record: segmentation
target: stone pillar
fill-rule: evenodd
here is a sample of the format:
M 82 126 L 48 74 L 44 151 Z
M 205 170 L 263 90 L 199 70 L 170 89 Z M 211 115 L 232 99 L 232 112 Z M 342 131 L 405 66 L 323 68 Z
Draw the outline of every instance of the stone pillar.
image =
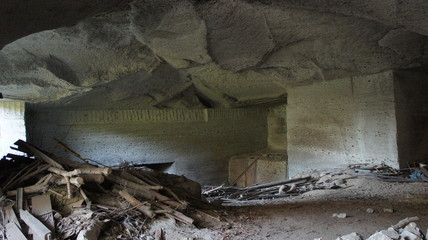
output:
M 383 162 L 393 167 L 398 167 L 397 135 L 393 75 L 392 71 L 377 74 L 320 82 L 311 85 L 293 88 L 288 90 L 287 124 L 289 167 L 289 175 L 291 176 L 312 170 L 319 170 L 326 168 L 336 167 L 343 164 L 358 163 L 365 163 L 378 164 Z

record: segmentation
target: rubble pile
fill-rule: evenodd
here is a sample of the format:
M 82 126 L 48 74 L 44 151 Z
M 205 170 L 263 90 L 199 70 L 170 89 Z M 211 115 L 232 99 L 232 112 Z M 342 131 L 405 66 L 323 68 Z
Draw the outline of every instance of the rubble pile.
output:
M 346 178 L 328 176 L 325 178 L 312 175 L 281 181 L 263 184 L 258 184 L 246 187 L 228 186 L 223 185 L 221 186 L 205 186 L 202 195 L 212 202 L 221 203 L 228 203 L 236 201 L 259 200 L 264 200 L 296 196 L 309 191 L 319 189 L 336 189 L 344 187 L 346 183 Z
M 395 169 L 385 164 L 372 165 L 366 164 L 351 164 L 344 168 L 337 168 L 330 172 L 323 172 L 321 173 L 315 172 L 295 178 L 282 181 L 263 184 L 256 184 L 251 186 L 243 187 L 234 186 L 235 180 L 231 185 L 211 186 L 204 186 L 203 196 L 207 198 L 210 202 L 221 203 L 231 203 L 239 201 L 258 200 L 265 200 L 290 197 L 300 195 L 308 191 L 324 189 L 338 189 L 347 187 L 347 180 L 353 178 L 374 178 L 388 182 L 428 182 L 428 170 L 426 165 L 421 164 L 417 167 L 410 167 L 407 169 Z M 243 173 L 248 170 L 247 168 Z M 242 173 L 238 178 L 243 175 Z
M 374 165 L 362 164 L 352 164 L 347 167 L 354 170 L 359 176 L 374 177 L 383 181 L 392 182 L 428 182 L 428 170 L 426 164 L 419 163 L 412 167 L 405 169 L 395 169 L 385 164 Z
M 402 220 L 395 225 L 388 228 L 389 229 L 378 231 L 373 234 L 365 240 L 426 240 L 427 238 L 421 230 L 417 226 L 415 222 L 419 220 L 419 217 L 409 217 Z M 354 232 L 349 234 L 342 236 L 335 240 L 362 240 L 363 238 L 357 233 Z
M 194 219 L 188 216 L 190 206 L 195 207 L 199 204 L 206 204 L 201 198 L 201 189 L 199 184 L 180 176 L 167 174 L 143 168 L 125 166 L 119 169 L 114 169 L 104 166 L 97 166 L 82 158 L 82 163 L 56 157 L 24 141 L 20 140 L 15 143 L 18 148 L 12 148 L 26 154 L 21 155 L 9 154 L 0 161 L 0 219 L 1 223 L 0 239 L 26 239 L 31 235 L 33 239 L 77 239 L 81 240 L 110 239 L 156 239 L 155 237 L 145 233 L 145 225 L 158 217 L 168 218 L 186 225 L 193 226 Z

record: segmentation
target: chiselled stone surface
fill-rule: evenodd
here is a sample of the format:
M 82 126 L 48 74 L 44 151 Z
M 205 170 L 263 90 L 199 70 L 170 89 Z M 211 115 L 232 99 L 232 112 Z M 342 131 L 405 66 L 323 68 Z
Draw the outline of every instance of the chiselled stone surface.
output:
M 180 68 L 188 67 L 193 62 L 201 64 L 212 61 L 207 52 L 206 33 L 206 29 L 205 22 L 199 17 L 192 4 L 186 0 L 180 1 L 153 1 L 149 3 L 142 1 L 135 1 L 133 4 L 133 10 L 130 14 L 131 18 L 131 28 L 137 39 L 141 42 L 148 45 L 157 55 L 175 67 Z
M 165 108 L 236 107 L 274 103 L 283 99 L 290 87 L 312 84 L 318 82 L 377 73 L 393 69 L 427 68 L 428 24 L 427 1 L 385 1 L 365 0 L 355 1 L 299 0 L 277 1 L 206 1 L 136 0 L 130 5 L 124 1 L 116 8 L 109 5 L 101 9 L 112 11 L 92 16 L 100 11 L 95 3 L 85 5 L 82 0 L 75 4 L 90 7 L 87 12 L 66 21 L 43 25 L 41 20 L 35 23 L 35 30 L 69 26 L 32 34 L 4 46 L 0 53 L 0 85 L 3 93 L 28 101 L 61 104 L 75 108 L 84 107 L 121 108 L 126 107 Z M 36 31 L 27 28 L 24 32 L 2 36 L 7 39 Z M 14 10 L 12 3 L 8 2 L 8 10 L 0 9 L 0 13 Z M 67 7 L 61 5 L 54 9 L 60 13 Z M 2 44 L 14 40 L 0 39 Z M 10 14 L 5 14 L 4 21 L 10 18 Z M 23 7 L 16 11 L 29 11 Z M 15 22 L 18 30 L 20 22 Z

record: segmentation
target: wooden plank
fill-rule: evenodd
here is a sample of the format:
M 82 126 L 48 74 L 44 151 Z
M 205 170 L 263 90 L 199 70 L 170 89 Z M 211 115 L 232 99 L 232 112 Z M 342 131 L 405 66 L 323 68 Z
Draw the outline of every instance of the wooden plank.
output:
M 50 165 L 63 170 L 65 168 L 60 164 L 58 163 L 53 159 L 44 153 L 40 150 L 25 141 L 20 140 L 18 141 L 14 144 L 20 146 L 18 147 L 23 147 L 27 149 L 37 157 L 49 164 L 51 164 Z
M 11 222 L 7 224 L 6 225 L 6 235 L 7 239 L 14 240 L 27 240 L 27 239 L 24 234 L 23 234 L 21 230 L 15 223 Z
M 300 178 L 292 179 L 281 181 L 270 183 L 258 185 L 250 186 L 243 189 L 247 190 L 251 190 L 265 188 L 281 185 L 288 184 L 293 184 L 291 183 L 297 184 L 304 183 L 308 181 L 311 177 L 303 177 L 305 178 Z
M 23 197 L 24 189 L 22 188 L 18 188 L 17 190 L 16 197 L 17 209 L 19 212 L 22 208 L 23 210 Z
M 20 217 L 32 231 L 35 236 L 40 239 L 48 240 L 52 239 L 52 232 L 41 222 L 26 210 L 20 210 Z
M 4 214 L 4 218 L 5 222 L 3 223 L 15 223 L 20 229 L 21 227 L 19 221 L 16 216 L 15 212 L 12 207 L 12 205 L 9 205 L 3 208 Z
M 121 190 L 118 192 L 120 196 L 121 196 L 132 205 L 142 212 L 143 213 L 150 218 L 152 218 L 156 215 L 155 214 L 151 209 L 150 204 L 146 205 L 147 203 L 146 204 L 141 202 L 135 198 L 125 190 Z
M 257 161 L 257 159 L 255 159 L 251 164 L 247 166 L 244 170 L 244 171 L 229 185 L 234 186 L 241 177 L 245 175 L 245 174 Z
M 44 194 L 46 195 L 41 195 L 32 197 L 32 211 L 33 215 L 37 217 L 40 221 L 41 220 L 53 233 L 55 229 L 55 224 L 52 212 L 52 207 L 51 202 L 50 195 Z

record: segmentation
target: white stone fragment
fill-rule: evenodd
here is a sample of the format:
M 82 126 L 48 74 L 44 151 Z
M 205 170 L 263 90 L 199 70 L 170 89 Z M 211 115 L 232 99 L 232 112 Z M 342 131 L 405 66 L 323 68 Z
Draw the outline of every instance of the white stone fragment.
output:
M 356 233 L 355 232 L 348 234 L 340 237 L 335 240 L 359 240 L 363 239 Z
M 382 210 L 386 213 L 392 213 L 395 211 L 393 209 L 389 208 L 385 208 Z
M 390 238 L 390 237 L 381 232 L 376 232 L 376 233 L 370 236 L 367 240 L 395 240 L 394 238 Z
M 408 231 L 418 236 L 422 235 L 421 234 L 421 233 L 420 229 L 417 227 L 416 223 L 412 222 L 408 224 L 408 226 L 407 224 L 403 230 Z
M 400 235 L 403 239 L 410 240 L 423 240 L 422 237 L 419 236 L 409 231 L 405 230 L 403 230 L 403 231 Z
M 370 208 L 367 208 L 366 212 L 369 213 L 374 213 L 374 209 Z
M 387 229 L 389 230 L 385 230 L 379 231 L 383 234 L 387 236 L 392 239 L 399 239 L 400 236 L 395 230 L 391 229 Z
M 332 217 L 342 218 L 342 219 L 347 217 L 347 214 L 345 213 L 334 213 L 333 212 Z

